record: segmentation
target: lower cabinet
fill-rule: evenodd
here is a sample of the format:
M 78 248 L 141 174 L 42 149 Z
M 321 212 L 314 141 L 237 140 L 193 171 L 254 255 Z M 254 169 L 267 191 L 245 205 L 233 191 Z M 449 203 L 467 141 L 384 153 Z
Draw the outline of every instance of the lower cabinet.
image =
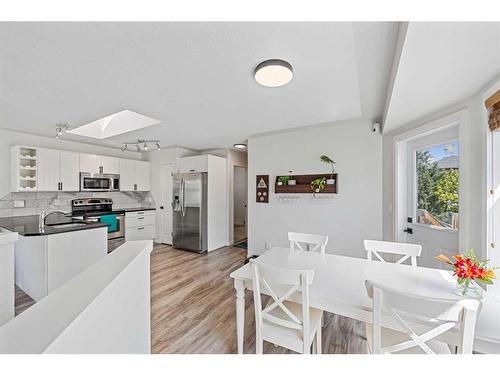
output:
M 156 223 L 154 210 L 149 210 L 145 211 L 129 212 L 125 213 L 125 237 L 126 241 L 145 240 L 154 240 L 155 236 Z
M 89 229 L 56 234 L 35 236 L 20 236 L 15 245 L 15 283 L 27 294 L 36 301 L 44 297 L 102 258 L 107 255 L 107 228 L 102 228 Z

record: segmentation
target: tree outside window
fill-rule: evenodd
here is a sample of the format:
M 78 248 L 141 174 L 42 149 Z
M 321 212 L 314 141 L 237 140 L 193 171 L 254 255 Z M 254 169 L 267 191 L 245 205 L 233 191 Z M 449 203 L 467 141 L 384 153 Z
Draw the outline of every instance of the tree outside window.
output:
M 426 224 L 458 230 L 459 194 L 458 143 L 455 142 L 450 144 L 441 145 L 422 150 L 416 151 L 417 183 L 417 223 Z

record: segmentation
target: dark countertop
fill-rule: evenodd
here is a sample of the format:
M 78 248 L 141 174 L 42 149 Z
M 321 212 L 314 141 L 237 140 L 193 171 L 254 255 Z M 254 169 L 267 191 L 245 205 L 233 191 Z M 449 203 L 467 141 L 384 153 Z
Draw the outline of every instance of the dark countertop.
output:
M 122 209 L 122 211 L 126 212 L 130 212 L 147 211 L 156 210 L 156 208 L 154 207 L 139 207 L 135 208 L 126 208 Z
M 82 230 L 86 230 L 104 227 L 107 227 L 107 224 L 96 222 L 88 223 L 82 220 L 78 220 L 61 214 L 51 214 L 46 219 L 46 224 L 42 233 L 40 230 L 39 225 L 39 216 L 35 215 L 14 217 L 0 218 L 0 227 L 1 227 L 10 231 L 19 233 L 19 235 L 26 236 L 35 236 L 56 234 Z M 56 224 L 69 224 L 72 223 L 86 223 L 86 225 L 71 227 L 61 227 L 57 228 L 50 226 Z

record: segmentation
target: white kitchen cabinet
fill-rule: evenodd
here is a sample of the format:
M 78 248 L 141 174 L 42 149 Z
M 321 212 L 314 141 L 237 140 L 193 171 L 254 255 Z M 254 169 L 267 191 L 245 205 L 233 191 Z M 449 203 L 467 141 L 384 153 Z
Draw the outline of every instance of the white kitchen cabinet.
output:
M 118 158 L 100 155 L 94 154 L 90 154 L 80 153 L 80 171 L 90 173 L 120 174 L 120 159 Z
M 56 234 L 36 236 L 20 236 L 15 245 L 15 283 L 33 299 L 37 301 L 53 291 L 85 269 L 107 255 L 107 228 L 102 228 L 89 229 Z
M 26 192 L 24 191 L 32 192 L 37 191 L 37 148 L 30 146 L 22 146 L 16 145 L 11 147 L 11 191 L 16 192 Z
M 100 159 L 101 173 L 110 174 L 120 174 L 120 159 L 115 157 L 103 156 L 101 156 Z
M 154 240 L 155 236 L 156 223 L 156 219 L 155 210 L 145 210 L 147 211 L 125 212 L 125 237 L 126 241 L 145 240 Z
M 61 191 L 79 191 L 79 163 L 80 157 L 79 153 L 66 151 L 60 151 L 60 173 Z
M 136 161 L 136 190 L 139 191 L 149 191 L 150 189 L 150 163 L 145 161 Z
M 56 150 L 42 148 L 38 148 L 38 184 L 38 191 L 60 191 L 60 167 L 59 169 L 60 152 Z
M 146 161 L 142 161 L 125 159 L 120 159 L 120 191 L 150 191 L 150 163 Z
M 119 163 L 120 165 L 120 191 L 135 191 L 135 182 L 136 184 L 135 177 L 135 160 L 125 159 L 120 159 Z
M 181 173 L 204 172 L 208 172 L 208 160 L 207 155 L 201 155 L 197 156 L 193 156 L 181 158 L 179 160 L 179 172 Z
M 54 150 L 52 149 L 38 148 L 37 169 L 37 191 L 79 191 L 79 154 L 74 152 Z
M 80 172 L 95 173 L 100 173 L 100 165 L 101 167 L 100 159 L 100 155 L 92 154 L 80 153 Z

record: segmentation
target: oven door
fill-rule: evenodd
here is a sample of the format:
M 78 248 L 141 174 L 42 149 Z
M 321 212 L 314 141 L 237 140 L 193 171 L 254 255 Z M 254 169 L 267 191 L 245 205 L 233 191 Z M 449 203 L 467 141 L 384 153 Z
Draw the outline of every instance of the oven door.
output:
M 124 214 L 116 214 L 117 222 L 116 230 L 111 232 L 108 231 L 108 240 L 110 240 L 120 238 L 124 238 L 125 236 L 125 218 Z
M 88 173 L 81 173 L 80 180 L 80 191 L 108 191 L 112 190 L 113 185 L 113 181 L 111 178 L 103 176 L 95 175 Z

